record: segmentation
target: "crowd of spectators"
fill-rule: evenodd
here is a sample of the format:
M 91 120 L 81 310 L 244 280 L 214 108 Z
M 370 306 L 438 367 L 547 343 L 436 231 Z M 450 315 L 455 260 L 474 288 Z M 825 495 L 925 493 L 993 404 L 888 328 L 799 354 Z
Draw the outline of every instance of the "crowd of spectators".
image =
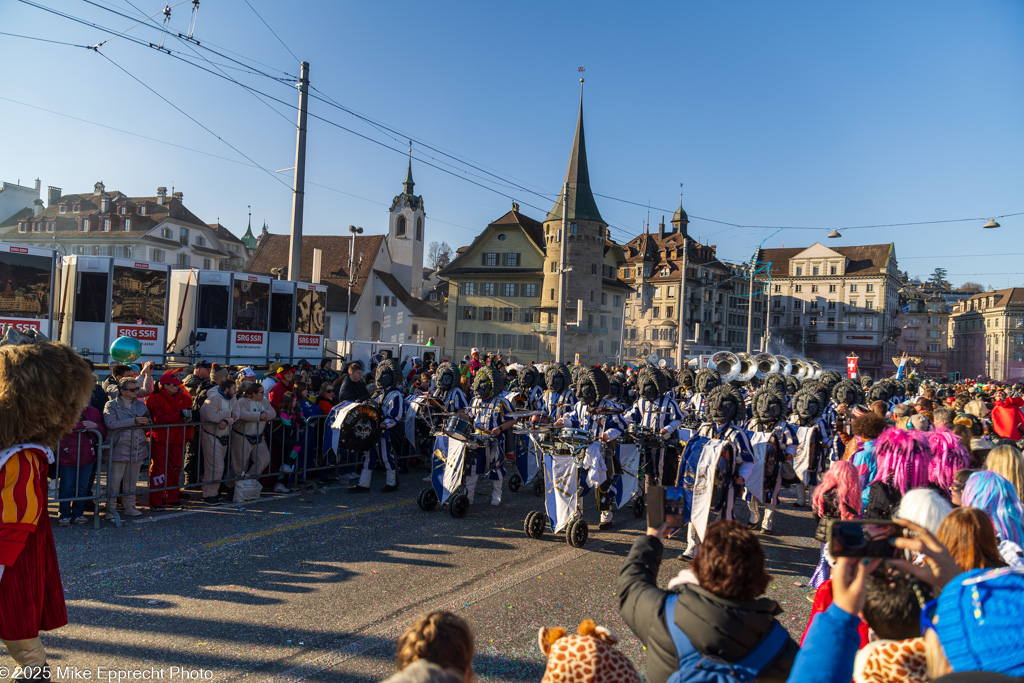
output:
M 647 680 L 657 683 L 691 681 L 754 681 L 907 683 L 1024 680 L 1024 549 L 1024 509 L 1021 504 L 1024 458 L 1014 439 L 1015 416 L 991 417 L 1000 407 L 1020 411 L 1024 403 L 962 386 L 974 396 L 955 390 L 893 407 L 873 405 L 850 410 L 852 427 L 843 457 L 832 464 L 811 498 L 817 524 L 806 532 L 822 543 L 821 560 L 809 585 L 815 588 L 811 618 L 799 640 L 788 634 L 779 621 L 781 606 L 764 595 L 771 579 L 759 539 L 741 523 L 720 520 L 711 524 L 691 565 L 672 577 L 659 577 L 666 528 L 650 528 L 636 540 L 620 571 L 614 594 L 623 621 L 644 646 Z M 472 680 L 474 637 L 468 622 L 453 614 L 438 611 L 420 618 L 399 640 L 398 672 L 387 683 Z M 642 678 L 621 652 L 607 653 L 617 640 L 606 630 L 584 621 L 577 635 L 542 628 L 539 636 L 540 656 L 548 659 L 543 681 L 634 681 Z M 825 543 L 832 520 L 888 519 L 903 532 L 892 540 L 893 558 L 833 557 Z M 568 638 L 573 646 L 559 648 Z

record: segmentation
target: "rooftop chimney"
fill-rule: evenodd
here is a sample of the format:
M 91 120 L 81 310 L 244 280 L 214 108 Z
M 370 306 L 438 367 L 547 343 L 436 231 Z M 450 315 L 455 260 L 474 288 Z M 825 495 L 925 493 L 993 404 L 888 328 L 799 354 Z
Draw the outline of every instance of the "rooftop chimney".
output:
M 183 200 L 183 193 L 179 191 L 177 191 L 172 194 L 172 197 L 176 199 L 180 202 Z
M 97 195 L 102 195 L 105 189 L 104 183 L 101 180 L 94 185 L 94 193 Z
M 166 202 L 167 188 L 162 186 L 157 188 L 157 204 L 163 206 Z
M 48 188 L 48 196 L 47 205 L 52 206 L 59 201 L 62 194 L 61 188 L 50 186 Z
M 34 215 L 38 216 L 42 212 L 44 208 L 42 199 L 38 198 L 34 200 Z
M 665 236 L 665 227 L 664 216 L 663 214 L 659 227 L 659 238 L 663 239 Z
M 38 177 L 35 181 L 35 190 L 38 196 L 41 191 L 41 181 Z

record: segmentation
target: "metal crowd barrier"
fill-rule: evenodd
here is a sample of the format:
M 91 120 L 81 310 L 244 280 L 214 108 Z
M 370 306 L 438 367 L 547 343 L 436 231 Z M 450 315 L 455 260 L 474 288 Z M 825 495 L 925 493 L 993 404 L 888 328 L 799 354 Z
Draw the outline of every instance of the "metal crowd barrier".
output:
M 106 437 L 94 428 L 72 432 L 59 447 L 50 474 L 49 504 L 58 507 L 58 517 L 90 516 L 93 528 L 98 529 L 105 514 L 118 527 L 122 526 L 124 514 L 133 512 L 116 503 L 135 496 L 135 510 L 167 496 L 167 492 L 186 491 L 194 508 L 203 506 L 202 486 L 233 489 L 238 481 L 258 481 L 262 486 L 261 493 L 273 492 L 278 482 L 291 490 L 318 490 L 346 473 L 358 474 L 363 464 L 363 453 L 341 448 L 329 455 L 323 447 L 328 415 L 305 417 L 305 427 L 293 433 L 278 416 L 266 423 L 264 429 L 249 438 L 232 428 L 227 435 L 226 444 L 214 439 L 202 439 L 202 427 L 214 427 L 219 423 L 199 422 L 136 426 L 106 430 Z M 396 455 L 400 472 L 408 472 L 411 463 L 418 459 L 429 467 L 429 452 L 424 442 Z M 141 433 L 136 456 L 126 464 L 112 460 L 114 448 L 123 438 L 135 439 Z M 60 466 L 61 455 L 67 462 L 69 445 L 80 455 L 74 465 Z M 173 440 L 166 438 L 189 428 L 193 430 L 192 439 Z M 150 476 L 163 471 L 165 479 L 162 485 Z M 217 458 L 222 462 L 222 476 L 215 477 Z M 300 448 L 292 465 L 290 453 L 297 444 Z M 82 460 L 91 459 L 88 453 L 95 454 L 95 462 L 82 465 Z M 223 502 L 232 503 L 233 495 Z M 116 479 L 117 491 L 111 488 Z

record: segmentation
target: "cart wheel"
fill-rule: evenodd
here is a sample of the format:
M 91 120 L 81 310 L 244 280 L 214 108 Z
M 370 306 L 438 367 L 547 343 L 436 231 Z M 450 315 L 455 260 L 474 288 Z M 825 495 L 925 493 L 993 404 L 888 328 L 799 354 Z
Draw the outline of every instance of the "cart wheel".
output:
M 452 517 L 459 518 L 465 517 L 468 511 L 470 504 L 469 498 L 463 494 L 456 494 L 450 499 L 449 506 L 449 511 Z
M 522 487 L 523 481 L 521 477 L 518 472 L 514 472 L 509 478 L 508 487 L 511 492 L 517 492 Z
M 638 519 L 644 516 L 646 508 L 645 498 L 641 495 L 634 499 L 632 506 L 632 510 L 634 517 Z
M 532 511 L 527 514 L 524 523 L 524 532 L 528 538 L 539 539 L 543 537 L 545 529 L 546 517 L 542 512 Z
M 533 494 L 537 497 L 542 497 L 544 494 L 544 480 L 542 476 L 538 474 L 533 483 Z
M 579 548 L 583 546 L 587 543 L 589 536 L 589 530 L 586 521 L 582 519 L 577 519 L 570 523 L 566 533 L 567 542 L 573 547 Z
M 437 495 L 433 488 L 424 488 L 421 492 L 418 498 L 418 504 L 421 510 L 428 512 L 435 510 L 439 502 Z

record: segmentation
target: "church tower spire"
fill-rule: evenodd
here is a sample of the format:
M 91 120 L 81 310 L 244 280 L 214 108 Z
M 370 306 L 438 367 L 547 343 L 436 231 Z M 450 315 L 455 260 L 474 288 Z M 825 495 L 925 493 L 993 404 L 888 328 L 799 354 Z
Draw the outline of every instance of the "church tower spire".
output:
M 577 125 L 565 181 L 568 185 L 568 219 L 593 221 L 605 224 L 600 214 L 591 189 L 587 159 L 584 128 L 582 81 Z M 562 214 L 563 196 L 565 189 L 563 184 L 563 189 L 545 220 L 561 220 Z
M 415 184 L 413 180 L 411 165 L 411 146 L 409 149 L 407 173 L 406 179 L 403 183 L 404 190 L 404 194 L 412 196 L 414 194 L 413 190 Z

